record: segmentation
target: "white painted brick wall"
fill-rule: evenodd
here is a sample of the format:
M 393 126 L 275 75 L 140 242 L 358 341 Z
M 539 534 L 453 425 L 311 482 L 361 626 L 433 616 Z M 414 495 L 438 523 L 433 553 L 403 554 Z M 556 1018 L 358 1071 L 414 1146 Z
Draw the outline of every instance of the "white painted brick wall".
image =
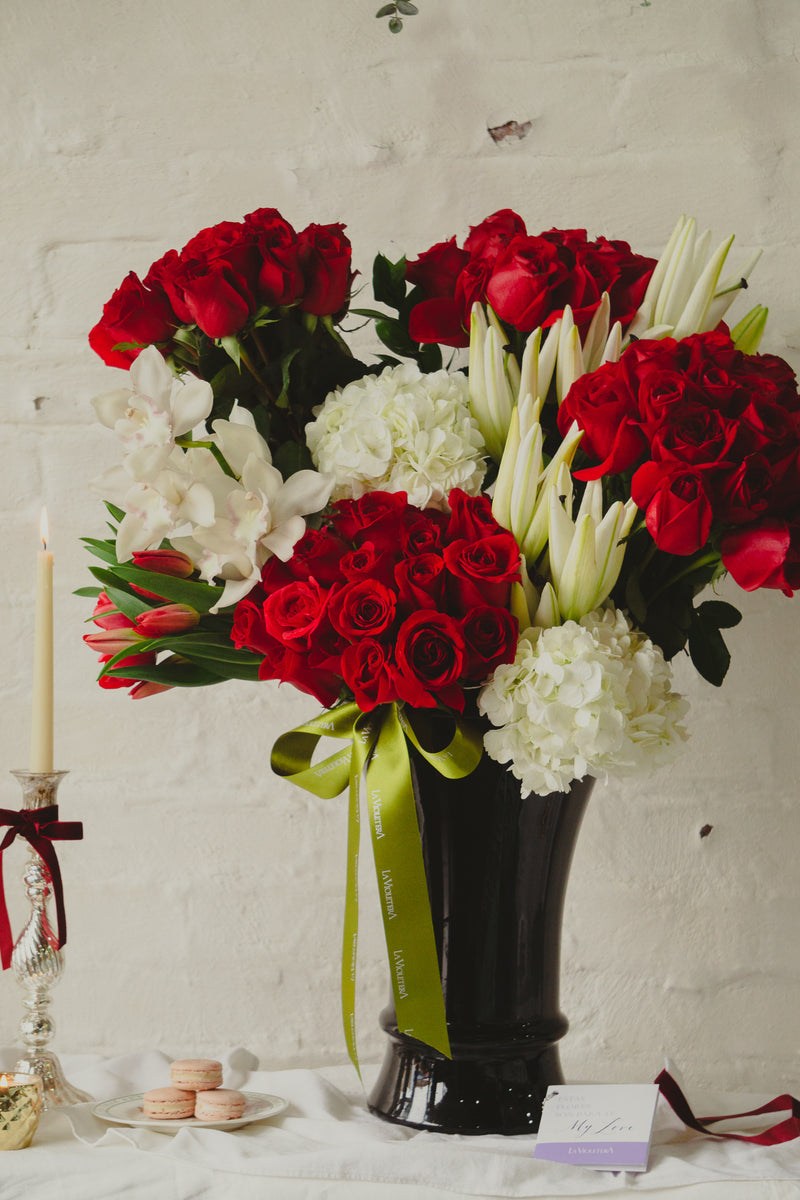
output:
M 118 379 L 89 352 L 85 336 L 119 281 L 207 225 L 274 205 L 296 224 L 346 220 L 365 279 L 376 251 L 416 253 L 504 205 L 518 208 L 532 229 L 581 224 L 656 254 L 681 210 L 722 234 L 735 230 L 739 254 L 766 249 L 749 296 L 772 307 L 766 347 L 800 366 L 798 58 L 800 11 L 795 0 L 474 0 L 420 0 L 420 13 L 394 38 L 366 0 L 224 0 L 121 3 L 117 0 L 6 0 L 0 65 L 3 267 L 0 283 L 2 630 L 0 805 L 17 807 L 16 783 L 4 772 L 27 760 L 35 529 L 43 499 L 52 510 L 57 572 L 57 761 L 72 771 L 61 789 L 62 814 L 85 820 L 86 841 L 61 849 L 70 921 L 68 969 L 54 999 L 60 1049 L 119 1053 L 153 1044 L 170 1053 L 212 1053 L 241 1042 L 275 1067 L 343 1060 L 337 986 L 345 838 L 343 801 L 317 801 L 270 776 L 267 759 L 274 735 L 316 711 L 313 701 L 270 686 L 235 684 L 135 703 L 94 686 L 94 660 L 80 642 L 88 606 L 70 593 L 89 580 L 78 536 L 102 534 L 103 511 L 85 485 L 113 460 L 111 437 L 93 422 L 89 398 Z M 648 1080 L 669 1052 L 694 1084 L 758 1090 L 798 1086 L 800 991 L 798 766 L 800 600 L 725 590 L 746 614 L 730 638 L 734 659 L 727 685 L 716 692 L 680 666 L 679 681 L 694 702 L 692 743 L 677 766 L 639 785 L 598 787 L 580 836 L 565 925 L 563 1004 L 573 1023 L 563 1057 L 571 1076 L 591 1079 Z M 361 996 L 364 1056 L 381 1052 L 375 1018 L 387 987 L 368 880 Z M 10 972 L 0 979 L 0 1044 L 12 1042 L 20 1004 Z M 511 120 L 532 122 L 527 138 L 495 145 L 486 128 Z M 24 912 L 16 877 L 24 855 L 14 846 L 5 872 L 16 923 Z

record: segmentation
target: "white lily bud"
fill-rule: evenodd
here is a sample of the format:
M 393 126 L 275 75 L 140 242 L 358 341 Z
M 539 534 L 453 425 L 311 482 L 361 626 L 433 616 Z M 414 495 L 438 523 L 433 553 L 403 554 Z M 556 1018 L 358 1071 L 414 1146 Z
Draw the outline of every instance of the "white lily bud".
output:
M 563 503 L 556 491 L 550 495 L 549 569 L 556 595 L 558 608 L 564 619 L 578 619 L 595 608 L 607 598 L 617 581 L 625 553 L 625 540 L 636 515 L 636 507 L 631 500 L 624 504 L 616 501 L 603 516 L 602 511 L 602 485 L 598 479 L 588 484 L 576 520 L 572 520 L 569 502 Z
M 704 321 L 715 292 L 724 263 L 734 239 L 734 234 L 721 243 L 702 271 L 674 327 L 672 336 L 678 339 L 705 328 Z
M 696 219 L 690 218 L 686 223 L 675 247 L 655 309 L 654 324 L 674 324 L 686 304 L 693 284 L 694 270 L 694 256 L 696 233 Z
M 549 390 L 555 369 L 561 328 L 563 318 L 559 318 L 551 327 L 544 342 L 539 351 L 538 372 L 538 392 L 540 396 L 546 397 Z
M 575 381 L 584 373 L 584 365 L 578 328 L 573 324 L 562 344 L 560 339 L 558 360 L 556 370 L 556 388 L 558 403 L 562 402 Z
M 533 626 L 540 628 L 551 628 L 563 622 L 559 610 L 557 598 L 552 585 L 548 581 L 542 590 L 540 600 L 533 619 Z
M 746 281 L 760 259 L 762 252 L 759 248 L 746 262 L 741 270 L 721 280 L 707 312 L 704 326 L 704 330 L 713 329 L 723 318 L 731 305 L 746 285 Z
M 736 349 L 746 354 L 753 354 L 757 352 L 766 325 L 769 309 L 764 306 L 758 305 L 747 314 L 731 331 L 731 336 Z
M 652 326 L 655 312 L 655 307 L 660 293 L 676 246 L 685 226 L 687 218 L 683 214 L 678 220 L 652 274 L 641 305 L 627 331 L 629 336 L 641 337 L 644 330 L 648 329 Z
M 609 294 L 604 291 L 601 301 L 591 321 L 583 346 L 583 356 L 584 368 L 587 373 L 593 371 L 602 364 L 604 348 L 607 344 L 609 336 L 610 314 L 611 308 Z
M 621 354 L 622 330 L 621 324 L 618 320 L 612 328 L 602 354 L 601 365 L 611 362 L 614 363 L 618 362 Z
M 539 327 L 530 334 L 525 346 L 520 370 L 519 397 L 523 398 L 529 395 L 535 400 L 542 396 L 539 386 L 539 357 L 541 341 L 541 328 Z

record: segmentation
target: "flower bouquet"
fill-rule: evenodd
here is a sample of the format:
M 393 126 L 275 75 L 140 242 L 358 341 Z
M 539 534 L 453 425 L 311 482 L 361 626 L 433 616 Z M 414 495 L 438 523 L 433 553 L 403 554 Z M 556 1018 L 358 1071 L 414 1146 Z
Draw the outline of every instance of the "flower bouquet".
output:
M 142 282 L 131 273 L 106 306 L 89 342 L 111 366 L 130 366 L 130 384 L 94 400 L 96 414 L 121 442 L 121 461 L 93 484 L 112 513 L 112 538 L 86 540 L 96 557 L 95 631 L 84 639 L 101 655 L 100 685 L 143 695 L 237 678 L 286 681 L 320 701 L 321 716 L 276 739 L 272 769 L 322 797 L 349 791 L 349 843 L 342 986 L 346 1040 L 353 1062 L 359 818 L 369 816 L 395 1006 L 384 1022 L 394 1044 L 372 1105 L 383 1116 L 427 1127 L 471 1132 L 536 1128 L 543 1091 L 560 1077 L 555 1043 L 567 1026 L 557 1007 L 559 921 L 571 850 L 592 780 L 640 773 L 672 758 L 685 738 L 686 701 L 672 690 L 670 659 L 686 648 L 701 675 L 718 686 L 730 660 L 721 632 L 741 619 L 733 605 L 698 595 L 727 571 L 742 588 L 777 587 L 789 596 L 800 583 L 800 396 L 790 367 L 757 351 L 768 313 L 759 305 L 730 328 L 723 320 L 758 258 L 723 276 L 733 238 L 716 247 L 681 217 L 658 262 L 634 253 L 628 244 L 565 229 L 530 236 L 520 216 L 506 209 L 409 261 L 377 257 L 372 272 L 376 308 L 351 310 L 372 320 L 385 350 L 371 366 L 352 357 L 342 333 L 354 277 L 342 226 L 311 226 L 299 234 L 273 209 L 208 229 L 152 266 Z M 346 748 L 319 762 L 312 757 L 321 737 L 344 739 Z M 472 905 L 467 931 L 457 929 L 458 909 Z M 497 925 L 516 926 L 511 947 Z

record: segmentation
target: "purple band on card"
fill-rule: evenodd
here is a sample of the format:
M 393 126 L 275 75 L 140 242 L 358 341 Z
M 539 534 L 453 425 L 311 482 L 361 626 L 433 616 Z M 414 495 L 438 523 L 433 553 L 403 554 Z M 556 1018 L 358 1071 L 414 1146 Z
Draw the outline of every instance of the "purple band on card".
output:
M 533 1156 L 565 1164 L 593 1166 L 608 1166 L 620 1169 L 646 1164 L 648 1152 L 648 1142 L 621 1142 L 587 1141 L 567 1143 L 537 1143 Z

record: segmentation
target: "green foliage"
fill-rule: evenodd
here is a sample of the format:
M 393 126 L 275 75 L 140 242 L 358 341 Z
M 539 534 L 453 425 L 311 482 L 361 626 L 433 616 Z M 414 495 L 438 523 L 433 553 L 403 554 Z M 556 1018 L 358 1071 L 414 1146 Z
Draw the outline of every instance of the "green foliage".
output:
M 376 18 L 389 17 L 388 26 L 391 33 L 398 33 L 404 28 L 400 13 L 404 16 L 412 16 L 417 14 L 419 10 L 416 5 L 407 0 L 394 0 L 394 2 L 385 4 L 375 13 Z
M 415 360 L 422 372 L 433 372 L 442 368 L 442 355 L 440 347 L 435 344 L 420 344 L 413 341 L 409 334 L 409 321 L 411 310 L 423 298 L 418 287 L 409 291 L 406 279 L 406 261 L 405 257 L 393 263 L 385 256 L 380 254 L 374 259 L 372 284 L 375 300 L 398 312 L 396 317 L 372 308 L 351 310 L 356 314 L 367 317 L 375 322 L 375 331 L 379 339 L 392 353 L 393 357 L 381 356 L 383 363 L 396 364 L 396 356 Z

